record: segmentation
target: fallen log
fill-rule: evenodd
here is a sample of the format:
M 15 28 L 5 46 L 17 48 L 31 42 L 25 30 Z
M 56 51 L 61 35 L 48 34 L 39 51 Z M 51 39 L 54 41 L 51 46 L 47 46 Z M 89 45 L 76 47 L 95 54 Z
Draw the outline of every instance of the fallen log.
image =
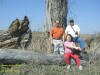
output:
M 32 37 L 32 33 L 30 28 L 29 27 L 29 20 L 27 16 L 25 16 L 23 20 L 21 20 L 17 19 L 13 21 L 7 31 L 2 32 L 0 35 L 0 48 L 15 48 L 13 49 L 18 48 L 27 48 L 29 44 L 31 41 Z
M 9 40 L 5 40 L 7 41 L 0 42 L 0 48 L 8 48 L 12 46 L 12 45 L 16 45 L 17 43 L 18 38 L 12 38 Z
M 10 49 L 0 49 L 0 63 L 7 64 L 15 64 L 26 63 L 30 62 L 40 64 L 49 65 L 53 65 L 51 64 L 58 65 L 56 64 L 61 65 L 65 65 L 65 60 L 64 55 L 61 55 L 57 54 L 59 55 L 51 54 L 37 53 L 37 52 L 25 50 Z M 85 60 L 84 60 L 80 60 L 80 61 L 82 65 L 85 65 L 89 62 Z M 71 63 L 74 64 L 75 64 L 75 61 L 71 60 Z

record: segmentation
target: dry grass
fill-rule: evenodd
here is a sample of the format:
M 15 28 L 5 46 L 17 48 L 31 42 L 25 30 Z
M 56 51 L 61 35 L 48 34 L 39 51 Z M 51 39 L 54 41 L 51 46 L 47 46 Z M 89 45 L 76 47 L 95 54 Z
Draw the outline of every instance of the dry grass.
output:
M 31 64 L 24 64 L 23 63 L 24 67 L 16 67 L 17 70 L 21 70 L 17 72 L 3 72 L 5 73 L 1 72 L 0 71 L 0 75 L 2 74 L 3 75 L 100 75 L 100 65 L 95 63 L 96 64 L 92 64 L 86 67 L 85 65 L 84 68 L 82 71 L 79 71 L 78 67 L 76 65 L 72 65 L 71 69 L 69 70 L 68 71 L 66 66 L 52 65 L 41 65 L 35 64 L 29 63 Z
M 81 71 L 79 71 L 78 67 L 76 65 L 72 65 L 71 69 L 69 70 L 67 70 L 67 66 L 65 65 L 66 66 L 52 65 L 40 65 L 31 63 L 27 64 L 21 64 L 25 66 L 19 67 L 13 66 L 12 68 L 20 71 L 14 72 L 8 72 L 10 71 L 6 72 L 2 72 L 1 70 L 0 75 L 100 75 L 100 61 L 93 61 L 93 63 L 88 65 L 89 66 L 83 66 L 83 70 Z M 41 33 L 34 32 L 33 35 L 32 42 L 30 46 L 29 45 L 28 49 L 37 51 L 38 52 L 46 52 L 47 54 L 47 49 L 48 49 L 45 45 L 47 44 L 45 34 L 40 32 Z M 89 51 L 93 50 L 97 47 L 97 49 L 99 49 L 100 47 L 98 47 L 97 46 L 98 42 L 97 44 L 98 40 L 96 38 L 94 42 L 92 42 L 93 44 L 90 50 Z M 84 39 L 88 38 L 86 36 L 85 35 Z M 92 59 L 92 57 L 90 60 L 91 63 Z M 10 67 L 9 70 L 11 69 Z

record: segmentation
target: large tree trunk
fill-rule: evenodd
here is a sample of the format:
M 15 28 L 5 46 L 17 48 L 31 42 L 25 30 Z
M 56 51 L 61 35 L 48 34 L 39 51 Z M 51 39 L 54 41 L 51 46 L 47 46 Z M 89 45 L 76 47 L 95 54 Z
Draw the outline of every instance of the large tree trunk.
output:
M 67 0 L 46 0 L 46 21 L 45 28 L 45 32 L 50 32 L 51 28 L 55 25 L 55 21 L 56 19 L 60 20 L 60 26 L 62 26 L 65 30 L 66 25 L 67 11 Z
M 64 55 L 60 55 L 50 54 L 38 53 L 33 51 L 23 50 L 9 49 L 0 49 L 0 63 L 7 64 L 15 64 L 22 63 L 26 63 L 32 61 L 30 62 L 41 64 L 48 65 L 52 64 L 65 65 L 65 60 Z M 89 60 L 80 60 L 82 65 L 87 65 L 88 61 Z M 75 61 L 71 60 L 71 63 L 74 64 L 75 64 Z M 96 52 L 98 53 L 98 56 L 96 57 L 100 57 L 99 54 L 100 56 L 100 52 Z

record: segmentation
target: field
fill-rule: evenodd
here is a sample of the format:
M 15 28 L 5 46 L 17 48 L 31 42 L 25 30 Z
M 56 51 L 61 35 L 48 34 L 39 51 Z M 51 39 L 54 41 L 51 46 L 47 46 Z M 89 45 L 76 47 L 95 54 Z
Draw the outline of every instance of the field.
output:
M 78 67 L 75 65 L 76 64 L 72 65 L 70 70 L 67 70 L 67 66 L 66 65 L 60 66 L 62 65 L 43 65 L 35 64 L 31 62 L 30 64 L 30 61 L 27 65 L 26 63 L 20 64 L 23 66 L 16 66 L 16 65 L 11 67 L 6 70 L 3 71 L 1 68 L 0 75 L 100 75 L 100 62 L 99 60 L 95 60 L 97 61 L 94 61 L 90 64 L 87 66 L 83 66 L 83 70 L 81 71 L 79 71 Z M 49 51 L 49 49 L 50 47 L 48 42 L 45 41 L 48 40 L 48 35 L 47 37 L 44 33 L 40 32 L 33 32 L 32 35 L 32 41 L 30 45 L 27 49 L 28 50 L 33 50 L 37 52 L 39 52 L 46 53 L 51 52 L 53 51 Z M 85 49 L 89 52 L 95 49 L 95 48 L 98 44 L 100 42 L 99 35 L 90 35 L 86 34 L 88 35 L 81 35 L 85 42 L 87 49 Z M 87 45 L 87 40 L 91 40 L 89 39 L 94 38 L 90 44 L 91 45 L 89 49 Z M 100 49 L 99 45 L 96 49 Z M 3 68 L 5 67 L 0 67 Z M 47 45 L 49 46 L 46 46 Z

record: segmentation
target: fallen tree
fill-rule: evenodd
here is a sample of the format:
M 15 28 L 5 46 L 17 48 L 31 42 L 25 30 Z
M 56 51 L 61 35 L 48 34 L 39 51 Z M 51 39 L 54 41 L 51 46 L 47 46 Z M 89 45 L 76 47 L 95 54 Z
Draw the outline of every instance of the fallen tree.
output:
M 57 55 L 53 54 L 39 53 L 32 51 L 24 50 L 10 49 L 0 49 L 0 63 L 5 64 L 15 64 L 26 63 L 30 62 L 39 64 L 50 65 L 54 64 L 57 65 L 55 64 L 61 65 L 65 65 L 65 60 L 64 55 L 58 55 L 60 54 Z M 80 60 L 81 64 L 83 65 L 87 65 L 89 60 Z M 71 63 L 74 64 L 75 64 L 75 60 L 74 62 L 72 58 Z M 97 53 L 98 53 L 98 54 L 97 55 L 98 58 L 100 54 L 100 52 L 95 52 Z M 90 53 L 89 55 L 91 55 Z
M 17 48 L 23 46 L 23 47 L 27 47 L 29 44 L 32 38 L 32 33 L 29 27 L 29 20 L 27 16 L 25 16 L 23 20 L 21 20 L 17 19 L 12 22 L 7 31 L 5 31 L 1 33 L 0 34 L 0 48 Z

